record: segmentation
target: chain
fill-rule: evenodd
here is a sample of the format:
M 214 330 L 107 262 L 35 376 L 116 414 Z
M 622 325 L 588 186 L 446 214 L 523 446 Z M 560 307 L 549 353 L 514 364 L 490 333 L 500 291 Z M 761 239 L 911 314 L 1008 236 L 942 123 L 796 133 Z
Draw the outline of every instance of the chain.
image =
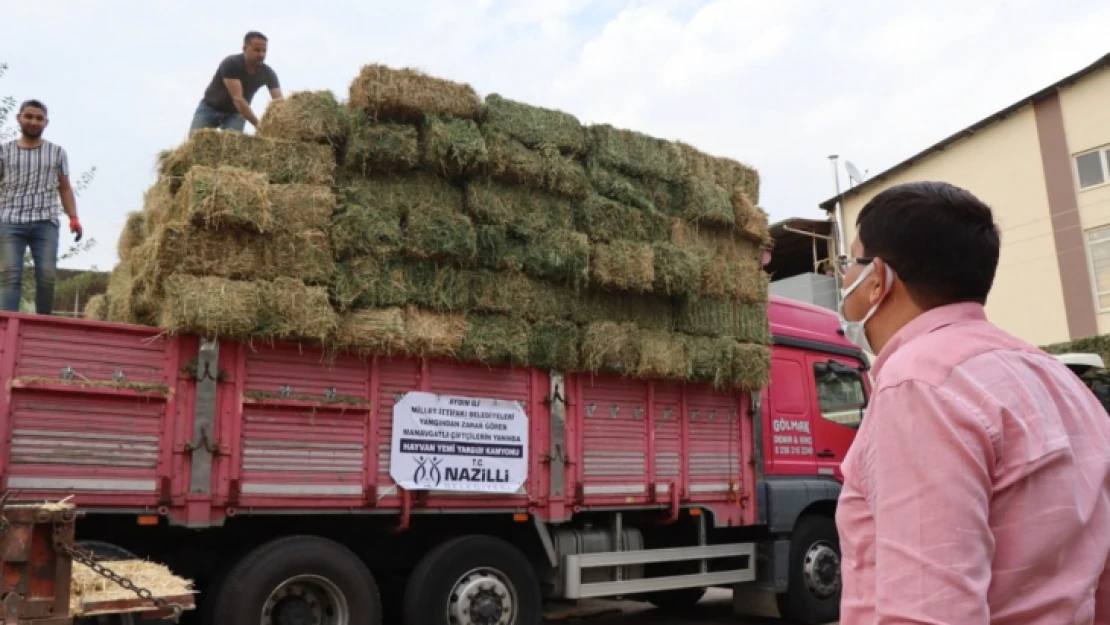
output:
M 175 604 L 171 604 L 162 598 L 155 597 L 149 589 L 138 586 L 128 578 L 117 573 L 97 562 L 92 554 L 75 545 L 69 543 L 56 533 L 55 538 L 55 544 L 58 549 L 71 557 L 74 561 L 85 565 L 101 576 L 106 578 L 122 587 L 135 593 L 141 598 L 151 601 L 159 608 L 170 608 L 174 613 L 175 623 L 183 611 L 182 606 Z

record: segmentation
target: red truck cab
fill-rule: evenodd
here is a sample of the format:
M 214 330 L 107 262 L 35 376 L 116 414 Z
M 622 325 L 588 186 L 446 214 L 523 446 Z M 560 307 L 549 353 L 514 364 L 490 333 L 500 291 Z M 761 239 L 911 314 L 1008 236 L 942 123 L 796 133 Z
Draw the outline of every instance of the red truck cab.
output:
M 78 529 L 105 554 L 151 557 L 198 581 L 200 615 L 252 624 L 262 610 L 273 625 L 295 622 L 311 608 L 350 616 L 335 623 L 376 622 L 383 607 L 403 615 L 406 623 L 434 623 L 478 609 L 511 623 L 534 624 L 542 601 L 624 596 L 676 608 L 697 600 L 707 587 L 754 584 L 777 593 L 783 614 L 813 624 L 836 619 L 839 601 L 839 550 L 833 518 L 841 480 L 839 468 L 867 406 L 866 358 L 842 337 L 834 312 L 772 295 L 768 306 L 773 342 L 770 386 L 759 393 L 733 393 L 692 385 L 523 368 L 488 368 L 441 359 L 335 356 L 304 346 L 209 342 L 194 336 L 167 336 L 156 328 L 17 314 L 0 314 L 0 429 L 0 489 L 21 490 L 20 499 L 67 498 L 90 513 Z M 462 492 L 399 486 L 390 448 L 398 407 L 423 396 L 511 402 L 527 418 L 525 476 L 513 492 Z

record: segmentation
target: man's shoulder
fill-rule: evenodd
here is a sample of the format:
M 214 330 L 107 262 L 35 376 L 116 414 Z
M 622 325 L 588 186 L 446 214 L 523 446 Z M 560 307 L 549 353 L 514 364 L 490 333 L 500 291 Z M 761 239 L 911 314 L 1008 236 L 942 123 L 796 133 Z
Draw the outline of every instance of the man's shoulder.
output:
M 985 354 L 993 354 L 999 358 L 1040 353 L 1038 349 L 984 320 L 967 323 L 957 323 L 941 327 L 913 339 L 892 354 L 882 369 L 882 386 L 896 385 L 911 380 L 922 382 L 934 386 L 940 386 L 958 369 Z
M 245 60 L 242 53 L 236 53 L 226 56 L 220 63 L 220 68 L 226 70 L 230 69 L 237 70 L 245 68 Z
M 58 144 L 44 139 L 43 143 L 43 147 L 49 151 L 53 155 L 64 157 L 67 155 L 65 148 Z

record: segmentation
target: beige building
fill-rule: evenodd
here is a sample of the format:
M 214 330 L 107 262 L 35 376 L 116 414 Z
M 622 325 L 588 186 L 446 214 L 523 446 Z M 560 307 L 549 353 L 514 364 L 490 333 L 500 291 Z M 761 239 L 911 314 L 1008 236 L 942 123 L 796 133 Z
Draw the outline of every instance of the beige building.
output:
M 1032 343 L 1041 345 L 1110 332 L 1110 54 L 1080 71 L 963 130 L 820 205 L 834 218 L 838 198 L 842 203 L 842 220 L 848 245 L 855 238 L 855 220 L 865 203 L 883 189 L 906 181 L 941 180 L 968 189 L 991 206 L 1002 233 L 1002 249 L 996 281 L 986 308 L 991 319 L 1003 328 Z

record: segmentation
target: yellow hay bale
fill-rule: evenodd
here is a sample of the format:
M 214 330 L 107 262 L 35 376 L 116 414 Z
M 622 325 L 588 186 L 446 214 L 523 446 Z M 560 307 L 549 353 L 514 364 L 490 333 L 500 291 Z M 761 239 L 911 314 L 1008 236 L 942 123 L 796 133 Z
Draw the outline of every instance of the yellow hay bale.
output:
M 418 70 L 406 68 L 395 69 L 379 64 L 370 64 L 364 66 L 350 88 L 350 103 L 357 108 L 365 110 L 371 118 L 391 121 L 422 120 L 425 114 L 450 116 L 460 119 L 478 119 L 483 104 L 474 89 L 469 85 L 430 76 Z
M 564 319 L 569 315 L 572 304 L 577 298 L 576 294 L 569 288 L 532 279 L 519 272 L 478 270 L 471 273 L 471 277 L 467 281 L 469 297 L 469 307 L 476 312 L 511 314 L 522 317 L 531 321 Z
M 345 108 L 341 106 L 331 91 L 299 91 L 290 94 L 281 100 L 270 103 L 260 121 L 258 134 L 267 137 L 333 145 L 341 145 L 347 137 L 348 126 Z
M 266 174 L 270 182 L 277 184 L 295 183 L 329 185 L 333 183 L 337 164 L 333 150 L 329 146 L 298 141 L 280 140 L 237 132 L 227 132 L 214 129 L 202 129 L 191 134 L 188 140 L 161 160 L 161 172 L 164 176 L 183 177 L 193 166 L 200 165 L 211 167 L 227 166 L 244 168 Z
M 581 337 L 581 356 L 583 369 L 593 372 L 606 372 L 624 375 L 631 375 L 639 364 L 640 360 L 639 346 L 636 336 L 637 330 L 635 325 L 630 323 L 617 323 L 604 321 L 586 325 Z
M 691 375 L 691 363 L 686 350 L 686 343 L 682 335 L 670 332 L 639 330 L 636 337 L 638 344 L 639 360 L 633 372 L 636 377 L 643 379 L 661 379 L 684 380 Z
M 267 195 L 271 204 L 273 217 L 277 228 L 289 232 L 297 232 L 309 230 L 325 231 L 329 229 L 332 217 L 336 210 L 337 200 L 330 187 L 318 185 L 294 184 L 270 184 L 267 189 Z
M 462 314 L 454 313 L 444 314 L 425 311 L 410 305 L 405 311 L 405 351 L 414 356 L 430 357 L 434 356 L 445 357 L 455 357 L 465 341 L 467 327 L 466 320 Z
M 361 354 L 373 353 L 391 355 L 402 352 L 405 347 L 406 331 L 403 311 L 399 308 L 392 308 L 355 311 L 344 316 L 341 321 L 337 334 L 337 343 L 342 348 L 351 350 Z
M 281 340 L 296 340 L 320 343 L 328 342 L 338 330 L 339 318 L 331 306 L 327 287 L 309 287 L 299 280 L 288 278 L 278 278 L 272 281 L 259 284 L 261 301 L 252 334 L 258 337 Z
M 196 592 L 191 581 L 174 575 L 167 567 L 150 561 L 139 560 L 110 561 L 110 568 L 139 587 L 148 589 L 154 597 L 165 598 L 189 596 Z M 86 604 L 137 599 L 134 592 L 115 583 L 81 563 L 73 562 L 70 581 L 70 612 L 72 616 L 78 617 L 84 614 Z
M 685 250 L 697 256 L 701 269 L 697 293 L 713 297 L 729 296 L 751 302 L 762 302 L 766 300 L 768 276 L 762 270 L 762 248 L 747 239 L 737 237 L 727 232 L 696 228 L 684 220 L 674 219 L 672 223 L 672 241 L 677 248 Z
M 124 226 L 117 243 L 117 254 L 121 260 L 129 258 L 133 249 L 143 242 L 146 236 L 146 220 L 147 216 L 145 213 L 136 211 L 128 213 Z
M 183 333 L 196 334 L 208 337 L 222 337 L 246 339 L 252 336 L 261 303 L 261 290 L 258 283 L 230 280 L 214 277 L 199 277 L 173 273 L 165 281 L 165 297 L 162 307 L 159 325 L 172 333 Z
M 592 249 L 590 268 L 592 282 L 601 289 L 641 292 L 651 291 L 655 279 L 654 270 L 654 251 L 649 244 L 631 241 L 614 241 L 607 244 L 595 244 Z
M 144 238 L 152 232 L 154 225 L 170 220 L 175 209 L 174 200 L 174 191 L 181 181 L 164 175 L 144 193 L 144 199 L 145 227 Z
M 106 294 L 96 294 L 87 301 L 84 311 L 84 315 L 87 319 L 103 321 L 107 320 L 109 311 L 109 302 Z
M 130 262 L 120 262 L 111 272 L 106 293 L 108 307 L 105 320 L 122 323 L 133 323 L 135 319 L 135 313 L 132 306 L 133 291 L 136 285 L 131 270 Z
M 195 166 L 185 175 L 181 186 L 176 195 L 175 217 L 215 229 L 238 227 L 261 233 L 269 232 L 274 227 L 274 218 L 268 190 L 269 183 L 266 175 L 241 168 L 224 166 L 217 167 Z

